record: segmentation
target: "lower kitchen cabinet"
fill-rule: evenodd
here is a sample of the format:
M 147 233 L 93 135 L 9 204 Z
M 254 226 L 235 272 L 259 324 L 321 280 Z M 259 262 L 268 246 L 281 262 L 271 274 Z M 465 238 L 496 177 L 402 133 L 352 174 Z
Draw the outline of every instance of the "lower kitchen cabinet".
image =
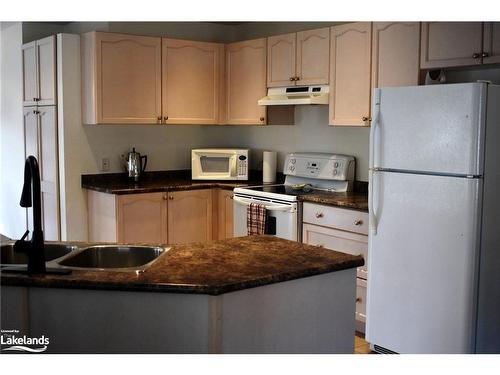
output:
M 142 243 L 167 243 L 167 207 L 166 192 L 117 195 L 88 190 L 88 224 L 90 241 L 101 242 Z
M 212 239 L 212 193 L 211 189 L 206 189 L 202 190 L 192 190 L 168 192 L 168 243 L 175 244 L 191 242 L 208 241 Z
M 109 194 L 88 190 L 89 240 L 99 242 L 144 243 L 161 243 L 176 244 L 212 240 L 213 234 L 212 189 L 167 192 L 147 193 L 120 195 Z
M 217 189 L 217 207 L 216 211 L 217 225 L 217 239 L 221 240 L 231 238 L 233 237 L 233 191 L 231 190 Z
M 304 203 L 303 212 L 303 243 L 322 247 L 350 254 L 363 256 L 366 265 L 358 268 L 357 273 L 356 304 L 356 331 L 365 332 L 366 312 L 366 294 L 368 271 L 367 267 L 368 245 L 367 227 L 368 221 L 368 214 L 364 212 L 310 203 Z
M 121 195 L 117 196 L 117 238 L 118 242 L 131 243 L 167 243 L 167 206 L 165 198 L 166 193 L 147 193 L 143 194 Z

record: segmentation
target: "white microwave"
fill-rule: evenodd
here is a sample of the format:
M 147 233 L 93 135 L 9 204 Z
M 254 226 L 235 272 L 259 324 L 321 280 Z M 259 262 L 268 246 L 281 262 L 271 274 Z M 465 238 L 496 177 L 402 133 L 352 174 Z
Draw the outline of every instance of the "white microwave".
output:
M 191 162 L 192 176 L 192 180 L 248 180 L 249 160 L 249 149 L 222 149 L 210 148 L 208 149 L 193 149 Z

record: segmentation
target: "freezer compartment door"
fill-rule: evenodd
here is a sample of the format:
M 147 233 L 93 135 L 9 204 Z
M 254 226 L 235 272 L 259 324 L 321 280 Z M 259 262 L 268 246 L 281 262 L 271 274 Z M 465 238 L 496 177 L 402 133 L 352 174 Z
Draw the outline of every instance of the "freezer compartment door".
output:
M 486 83 L 471 83 L 467 84 L 457 84 L 376 89 L 373 114 L 379 113 L 374 117 L 373 146 L 373 166 L 385 169 L 391 169 L 428 172 L 440 174 L 482 175 L 482 154 L 484 130 Z
M 482 180 L 440 176 L 377 172 L 373 178 L 373 192 L 374 214 L 379 220 L 376 234 L 369 233 L 367 323 L 367 341 L 398 353 L 468 353 L 473 350 L 474 334 L 475 286 L 477 282 L 475 276 L 477 267 L 479 208 Z

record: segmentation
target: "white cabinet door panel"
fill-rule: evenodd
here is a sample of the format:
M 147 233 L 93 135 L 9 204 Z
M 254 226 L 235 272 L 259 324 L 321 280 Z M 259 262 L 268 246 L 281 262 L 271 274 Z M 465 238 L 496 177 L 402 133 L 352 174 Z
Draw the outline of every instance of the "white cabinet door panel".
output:
M 38 105 L 44 106 L 45 105 L 55 105 L 57 101 L 56 86 L 56 43 L 55 36 L 51 36 L 40 40 L 36 42 L 38 66 L 38 75 L 39 97 Z

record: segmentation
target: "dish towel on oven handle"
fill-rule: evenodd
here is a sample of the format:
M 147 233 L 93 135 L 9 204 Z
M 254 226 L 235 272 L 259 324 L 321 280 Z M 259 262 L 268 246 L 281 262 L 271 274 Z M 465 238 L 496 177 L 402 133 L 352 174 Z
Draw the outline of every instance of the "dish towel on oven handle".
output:
M 267 213 L 266 206 L 262 204 L 256 203 L 250 203 L 247 209 L 247 235 L 258 235 L 265 234 L 266 223 Z

